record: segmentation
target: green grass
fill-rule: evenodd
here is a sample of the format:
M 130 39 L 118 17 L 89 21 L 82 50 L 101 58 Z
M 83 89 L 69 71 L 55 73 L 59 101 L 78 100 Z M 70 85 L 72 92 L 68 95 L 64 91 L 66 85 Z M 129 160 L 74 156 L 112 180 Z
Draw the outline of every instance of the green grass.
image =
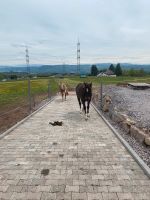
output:
M 74 87 L 80 82 L 91 82 L 94 84 L 92 85 L 98 86 L 102 81 L 103 83 L 104 84 L 115 84 L 120 83 L 137 82 L 143 82 L 150 83 L 150 76 L 140 77 L 128 77 L 124 76 L 118 77 L 114 78 L 116 77 L 97 77 L 99 78 L 90 76 L 85 78 L 75 77 L 66 77 L 62 80 L 65 81 L 69 86 Z
M 33 80 L 31 80 L 31 92 L 32 96 L 48 92 L 48 81 L 50 81 L 51 92 L 54 93 L 58 90 L 58 83 L 61 82 L 66 82 L 69 87 L 74 87 L 80 82 L 92 82 L 94 86 L 98 86 L 102 80 L 103 84 L 115 84 L 119 83 L 138 82 L 143 82 L 150 83 L 150 76 L 140 77 L 118 77 L 114 78 L 108 77 L 104 77 L 98 78 L 90 76 L 85 78 L 76 77 L 69 76 L 71 77 L 65 77 L 64 79 L 56 78 L 41 78 Z M 0 109 L 1 109 L 6 106 L 21 103 L 27 100 L 27 88 L 28 84 L 27 80 L 24 80 L 20 81 L 0 82 Z
M 18 104 L 19 102 L 23 102 L 27 99 L 28 91 L 28 82 L 27 80 L 24 80 L 20 81 L 16 81 L 4 82 L 0 82 L 0 108 L 4 107 L 2 106 L 6 106 L 9 104 Z M 48 92 L 48 83 L 50 80 L 50 88 L 52 93 L 54 93 L 58 90 L 58 86 L 56 81 L 52 78 L 48 79 L 41 79 L 31 80 L 31 92 L 32 96 L 35 95 Z

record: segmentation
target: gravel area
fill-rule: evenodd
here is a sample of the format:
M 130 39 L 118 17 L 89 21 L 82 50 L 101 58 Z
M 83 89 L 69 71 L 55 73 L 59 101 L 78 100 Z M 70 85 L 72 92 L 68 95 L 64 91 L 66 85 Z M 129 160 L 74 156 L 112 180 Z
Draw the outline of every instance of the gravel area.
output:
M 136 126 L 141 128 L 145 128 L 149 129 L 150 127 L 150 89 L 144 90 L 135 90 L 125 87 L 110 86 L 106 87 L 105 85 L 104 89 L 104 93 L 105 93 L 109 94 L 112 98 L 112 102 L 113 106 L 117 107 L 118 109 L 119 110 L 125 113 L 136 122 Z
M 118 125 L 118 124 L 114 122 L 110 119 L 106 113 L 103 113 L 105 117 L 110 123 L 120 134 L 129 144 L 140 157 L 150 168 L 150 146 L 147 146 L 144 144 L 139 143 L 134 137 L 130 137 L 132 136 L 128 134 L 119 126 Z
M 125 113 L 132 119 L 136 122 L 136 126 L 149 129 L 150 127 L 150 89 L 146 90 L 133 90 L 129 88 L 125 87 L 109 86 L 104 86 L 103 90 L 104 94 L 106 94 L 110 95 L 112 99 L 112 104 L 114 108 L 114 106 L 119 110 Z M 105 117 L 120 134 L 130 145 L 135 151 L 143 160 L 150 168 L 150 146 L 147 146 L 144 144 L 139 143 L 137 140 L 127 133 L 115 122 L 110 119 L 108 113 L 102 113 Z

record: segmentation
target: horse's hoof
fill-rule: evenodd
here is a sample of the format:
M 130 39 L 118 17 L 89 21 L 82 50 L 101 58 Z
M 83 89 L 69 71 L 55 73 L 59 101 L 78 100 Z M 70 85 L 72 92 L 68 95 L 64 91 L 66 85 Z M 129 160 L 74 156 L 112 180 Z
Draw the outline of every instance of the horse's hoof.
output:
M 88 113 L 87 117 L 90 118 L 90 115 Z
M 87 114 L 85 117 L 86 122 L 88 119 Z

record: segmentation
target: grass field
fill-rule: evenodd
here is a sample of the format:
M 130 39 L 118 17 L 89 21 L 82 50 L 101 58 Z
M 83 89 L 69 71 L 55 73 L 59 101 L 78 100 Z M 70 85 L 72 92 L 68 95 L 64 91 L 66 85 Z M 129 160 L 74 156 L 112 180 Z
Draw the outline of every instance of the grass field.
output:
M 88 76 L 90 77 L 85 78 L 75 77 L 68 77 L 64 78 L 64 81 L 70 85 L 71 87 L 75 87 L 77 84 L 77 83 L 85 81 L 83 82 L 92 82 L 93 84 L 93 85 L 97 86 L 102 82 L 104 84 L 116 84 L 120 83 L 137 82 L 143 82 L 150 83 L 150 76 L 140 77 L 124 77 L 126 76 L 119 77 L 113 78 L 115 77 L 103 77 L 99 78 Z
M 28 103 L 28 81 L 26 80 L 20 80 L 18 81 L 0 82 L 0 134 L 9 128 L 28 115 L 29 115 L 30 111 Z M 71 77 L 58 78 L 54 77 L 46 78 L 42 78 L 31 80 L 31 86 L 32 108 L 32 112 L 44 103 L 43 100 L 48 98 L 48 83 L 50 83 L 50 90 L 52 95 L 54 95 L 58 90 L 58 85 L 60 82 L 64 82 L 68 85 L 70 89 L 75 88 L 76 85 L 80 82 L 92 82 L 94 87 L 95 86 L 99 86 L 101 81 L 105 84 L 121 84 L 129 82 L 143 82 L 150 83 L 150 76 L 144 77 L 119 77 L 115 78 L 105 77 L 100 78 L 92 77 L 83 78 L 70 76 Z
M 32 80 L 31 81 L 31 92 L 32 96 L 44 93 L 47 93 L 48 89 L 48 82 L 50 81 L 51 92 L 54 93 L 58 90 L 58 83 L 62 81 L 62 82 L 66 82 L 69 87 L 73 88 L 80 82 L 92 82 L 94 86 L 98 86 L 102 80 L 103 84 L 115 84 L 119 83 L 136 82 L 143 82 L 150 83 L 150 76 L 142 77 L 115 77 L 117 78 L 106 77 L 98 78 L 89 76 L 89 77 L 84 78 L 76 77 L 64 77 L 63 79 L 57 78 L 43 78 Z M 27 88 L 28 84 L 26 79 L 21 81 L 20 81 L 0 82 L 0 111 L 4 107 L 9 105 L 18 104 L 19 102 L 23 102 L 27 97 Z
M 20 81 L 0 82 L 0 109 L 3 109 L 1 108 L 7 106 L 10 104 L 17 104 L 21 102 L 23 102 L 27 99 L 28 89 L 28 82 L 27 80 L 24 80 Z M 49 92 L 48 91 L 48 82 L 50 81 L 51 92 L 54 94 L 58 89 L 57 82 L 52 78 L 48 79 L 41 79 L 31 80 L 31 96 Z

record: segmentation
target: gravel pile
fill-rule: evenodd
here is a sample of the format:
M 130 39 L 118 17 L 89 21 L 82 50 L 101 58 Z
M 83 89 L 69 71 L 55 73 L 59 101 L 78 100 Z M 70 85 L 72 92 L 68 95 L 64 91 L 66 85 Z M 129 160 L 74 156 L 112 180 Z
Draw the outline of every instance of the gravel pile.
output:
M 150 167 L 150 146 L 147 146 L 144 144 L 139 143 L 134 137 L 132 137 L 128 134 L 120 127 L 107 116 L 109 115 L 107 115 L 104 113 L 103 113 L 105 117 L 110 123 L 120 134 L 129 144 L 140 157 L 147 165 L 148 166 Z
M 109 94 L 112 98 L 112 102 L 113 106 L 117 107 L 119 110 L 124 112 L 125 113 L 136 122 L 136 126 L 138 127 L 150 129 L 150 89 L 144 90 L 135 90 L 125 87 L 109 86 L 105 86 L 104 89 L 104 93 L 105 93 Z
M 150 128 L 150 89 L 146 90 L 133 90 L 129 88 L 124 87 L 110 86 L 106 86 L 102 89 L 104 93 L 110 95 L 112 99 L 112 104 L 114 108 L 114 105 L 117 109 L 125 113 L 136 122 L 136 126 L 144 128 Z M 108 113 L 103 113 L 106 118 L 112 125 L 115 129 L 117 129 L 120 134 L 130 145 L 135 151 L 143 160 L 150 168 L 150 146 L 146 146 L 145 144 L 142 144 L 137 141 L 123 130 L 118 124 L 112 121 L 109 117 Z

